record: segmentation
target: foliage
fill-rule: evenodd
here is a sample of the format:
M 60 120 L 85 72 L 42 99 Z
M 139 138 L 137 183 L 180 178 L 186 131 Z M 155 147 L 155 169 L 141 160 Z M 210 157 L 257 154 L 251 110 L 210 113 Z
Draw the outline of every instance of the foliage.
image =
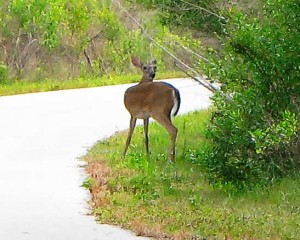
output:
M 211 33 L 216 32 L 220 33 L 225 23 L 225 19 L 217 15 L 222 10 L 217 6 L 218 0 L 190 0 L 186 1 L 180 0 L 172 1 L 174 0 L 166 0 L 162 1 L 156 0 L 127 0 L 131 2 L 141 3 L 149 7 L 155 8 L 159 8 L 161 12 L 160 13 L 163 24 L 167 25 L 176 26 L 180 25 L 185 27 L 192 28 L 204 31 Z
M 298 171 L 300 167 L 299 155 L 300 139 L 299 133 L 300 129 L 299 118 L 300 108 L 299 61 L 300 63 L 299 20 L 300 5 L 297 0 L 282 1 L 278 0 L 269 0 L 264 9 L 264 19 L 249 19 L 243 14 L 237 14 L 233 15 L 228 31 L 229 35 L 224 52 L 221 58 L 215 60 L 215 64 L 206 68 L 209 76 L 221 82 L 223 91 L 233 97 L 233 101 L 228 101 L 217 93 L 214 98 L 216 110 L 208 131 L 208 135 L 212 142 L 210 150 L 206 152 L 205 166 L 210 174 L 210 179 L 215 182 L 222 182 L 228 184 L 233 184 L 239 188 L 252 186 L 258 183 L 267 183 L 279 177 Z
M 299 223 L 300 218 L 299 211 L 299 179 L 286 179 L 268 189 L 262 189 L 258 188 L 248 193 L 237 193 L 229 190 L 225 191 L 215 188 L 209 184 L 205 178 L 201 164 L 202 160 L 199 155 L 209 144 L 205 138 L 206 125 L 212 113 L 206 110 L 195 113 L 176 117 L 174 121 L 179 130 L 177 145 L 177 159 L 175 163 L 171 164 L 167 162 L 168 141 L 169 137 L 164 128 L 156 124 L 150 124 L 149 128 L 151 149 L 151 155 L 148 159 L 145 154 L 143 139 L 143 131 L 142 127 L 137 128 L 127 157 L 121 158 L 127 133 L 120 133 L 95 145 L 84 158 L 88 163 L 88 172 L 93 179 L 91 188 L 94 212 L 99 222 L 117 225 L 134 230 L 138 235 L 144 235 L 160 239 L 250 239 L 290 239 L 297 238 L 300 232 Z M 199 149 L 198 153 L 192 149 Z
M 105 1 L 87 0 L 89 1 L 43 0 L 14 0 L 12 1 L 4 1 L 0 8 L 0 22 L 2 26 L 0 30 L 0 47 L 5 50 L 0 57 L 1 65 L 6 65 L 9 80 L 21 79 L 39 80 L 47 78 L 56 79 L 67 79 L 81 77 L 101 76 L 111 74 L 127 74 L 138 71 L 130 64 L 130 55 L 136 55 L 147 61 L 154 57 L 158 60 L 160 70 L 174 70 L 171 61 L 167 59 L 162 50 L 156 47 L 145 38 L 139 28 L 132 27 L 132 23 L 125 22 L 126 16 L 110 0 Z M 173 44 L 175 40 L 187 45 L 191 42 L 184 36 L 178 36 L 170 33 L 167 27 L 162 26 L 155 17 L 150 20 L 145 18 L 145 22 L 151 30 L 151 35 L 156 41 L 168 46 Z M 200 47 L 199 41 L 193 41 L 197 43 L 194 48 Z
M 6 65 L 1 62 L 0 63 L 0 84 L 5 84 L 7 80 L 8 76 L 8 70 Z

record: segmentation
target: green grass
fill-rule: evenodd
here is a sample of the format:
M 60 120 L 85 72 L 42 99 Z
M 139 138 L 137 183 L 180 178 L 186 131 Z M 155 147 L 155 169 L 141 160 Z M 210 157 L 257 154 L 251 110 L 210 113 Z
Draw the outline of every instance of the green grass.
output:
M 134 231 L 139 235 L 153 236 L 157 238 L 178 239 L 299 239 L 300 233 L 300 179 L 285 179 L 267 189 L 257 189 L 247 193 L 235 193 L 212 187 L 207 181 L 201 165 L 201 152 L 207 144 L 204 133 L 206 122 L 210 115 L 210 111 L 199 112 L 175 118 L 175 124 L 179 129 L 177 145 L 177 162 L 171 165 L 167 160 L 169 144 L 169 139 L 166 130 L 156 124 L 150 124 L 150 142 L 151 156 L 147 159 L 144 148 L 142 128 L 138 128 L 133 136 L 133 140 L 126 158 L 121 157 L 127 133 L 122 132 L 95 145 L 84 158 L 88 163 L 87 170 L 90 175 L 88 185 L 93 196 L 92 201 L 94 212 L 99 222 L 118 225 Z
M 62 90 L 69 89 L 84 88 L 111 85 L 130 83 L 138 82 L 141 78 L 141 74 L 132 74 L 130 75 L 118 75 L 106 76 L 99 78 L 92 77 L 90 78 L 79 78 L 63 80 L 51 79 L 46 79 L 38 81 L 27 81 L 23 80 L 15 81 L 7 81 L 4 83 L 0 83 L 0 96 L 21 94 L 28 93 L 40 92 Z M 159 73 L 157 79 L 172 78 L 179 77 L 183 77 L 183 74 L 179 72 L 167 72 L 163 73 Z

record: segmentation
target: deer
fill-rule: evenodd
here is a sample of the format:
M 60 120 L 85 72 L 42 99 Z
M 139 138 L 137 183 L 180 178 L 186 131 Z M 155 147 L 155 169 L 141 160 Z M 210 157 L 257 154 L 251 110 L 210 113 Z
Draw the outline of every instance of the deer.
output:
M 163 82 L 153 82 L 156 74 L 156 59 L 152 60 L 149 64 L 144 64 L 136 57 L 132 57 L 131 61 L 133 65 L 141 69 L 142 73 L 142 78 L 139 83 L 127 89 L 124 95 L 124 104 L 130 115 L 130 124 L 123 157 L 125 157 L 135 128 L 137 119 L 142 119 L 144 127 L 144 140 L 147 156 L 149 156 L 149 145 L 148 134 L 149 118 L 151 117 L 164 127 L 169 133 L 171 142 L 170 146 L 169 159 L 171 162 L 175 162 L 175 146 L 178 129 L 173 124 L 171 118 L 172 116 L 176 116 L 179 110 L 181 101 L 179 90 L 169 83 Z

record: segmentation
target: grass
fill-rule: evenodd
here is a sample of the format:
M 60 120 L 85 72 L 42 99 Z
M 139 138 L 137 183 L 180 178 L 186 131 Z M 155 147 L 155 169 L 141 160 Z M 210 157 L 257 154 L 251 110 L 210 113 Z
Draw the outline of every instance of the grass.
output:
M 45 79 L 37 81 L 7 81 L 4 83 L 0 83 L 0 96 L 21 94 L 28 93 L 40 92 L 61 90 L 70 89 L 81 88 L 96 87 L 101 86 L 121 84 L 138 82 L 141 78 L 141 74 L 132 74 L 130 75 L 120 75 L 104 76 L 100 78 L 93 77 L 89 78 L 79 78 L 63 80 L 51 79 Z M 159 79 L 181 77 L 183 77 L 183 74 L 179 72 L 166 72 L 164 73 L 159 73 Z
M 148 160 L 145 154 L 142 128 L 137 128 L 126 159 L 121 157 L 127 132 L 122 132 L 95 145 L 84 158 L 88 162 L 87 171 L 90 176 L 85 184 L 90 190 L 92 194 L 92 205 L 94 209 L 94 213 L 99 222 L 117 225 L 135 231 L 137 235 L 150 236 L 160 239 L 164 238 L 171 239 L 299 239 L 300 233 L 300 179 L 286 179 L 267 189 L 259 189 L 246 193 L 233 193 L 212 187 L 207 181 L 201 165 L 201 152 L 207 144 L 204 133 L 206 123 L 211 111 L 207 110 L 175 118 L 175 125 L 180 129 L 177 144 L 177 159 L 175 164 L 170 164 L 167 160 L 169 140 L 166 130 L 154 123 L 150 125 L 150 148 L 152 153 Z

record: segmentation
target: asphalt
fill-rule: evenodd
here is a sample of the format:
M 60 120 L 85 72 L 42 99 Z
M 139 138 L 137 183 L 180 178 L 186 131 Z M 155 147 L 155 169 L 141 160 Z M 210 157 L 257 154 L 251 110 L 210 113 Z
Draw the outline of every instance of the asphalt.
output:
M 124 85 L 40 93 L 0 97 L 0 240 L 103 240 L 120 239 L 125 240 L 146 238 L 137 237 L 132 233 L 115 226 L 98 224 L 90 213 L 88 205 L 89 195 L 88 191 L 80 187 L 86 176 L 82 167 L 83 163 L 78 159 L 97 141 L 127 128 L 129 124 L 129 115 L 123 105 L 123 93 L 131 84 Z M 187 79 L 176 79 L 169 82 L 178 88 L 181 94 L 182 103 L 179 115 L 198 109 L 207 108 L 210 104 L 209 97 L 211 93 L 194 81 Z

